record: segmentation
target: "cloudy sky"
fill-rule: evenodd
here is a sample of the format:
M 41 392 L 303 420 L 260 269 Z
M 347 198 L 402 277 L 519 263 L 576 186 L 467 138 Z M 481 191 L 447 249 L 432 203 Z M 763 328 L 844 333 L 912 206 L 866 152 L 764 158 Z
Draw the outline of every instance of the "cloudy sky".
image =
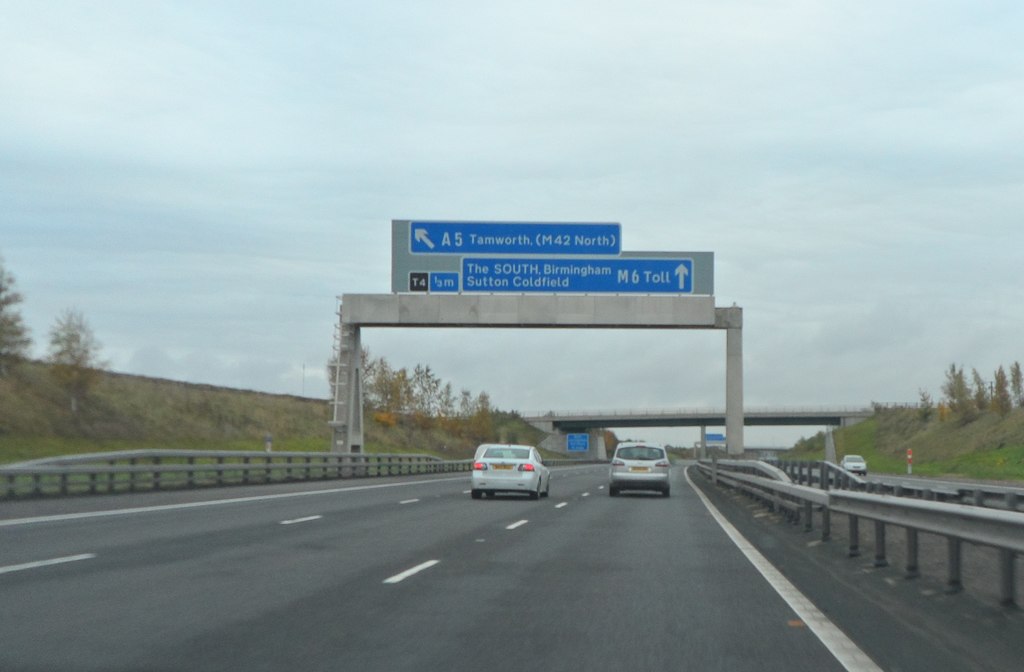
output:
M 667 0 L 281 2 L 0 0 L 0 255 L 25 299 L 20 309 L 41 358 L 54 319 L 67 307 L 83 312 L 114 371 L 324 398 L 338 294 L 391 292 L 391 219 L 621 222 L 625 251 L 714 251 L 716 304 L 744 308 L 745 395 L 747 407 L 845 405 L 916 401 L 922 388 L 937 398 L 945 369 L 953 362 L 991 378 L 996 367 L 1024 359 L 1024 46 L 1024 6 L 1019 1 Z M 724 407 L 725 338 L 719 331 L 366 331 L 363 344 L 398 367 L 426 364 L 455 387 L 488 392 L 498 408 L 519 410 Z M 818 430 L 803 427 L 783 434 L 748 428 L 747 443 L 774 445 Z M 674 430 L 661 437 L 682 444 L 692 430 Z

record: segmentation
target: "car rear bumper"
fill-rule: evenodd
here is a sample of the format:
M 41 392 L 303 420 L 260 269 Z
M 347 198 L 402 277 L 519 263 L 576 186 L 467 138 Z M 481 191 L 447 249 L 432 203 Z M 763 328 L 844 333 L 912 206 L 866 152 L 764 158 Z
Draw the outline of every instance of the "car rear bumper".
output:
M 471 481 L 471 490 L 491 492 L 534 492 L 538 490 L 540 476 L 536 473 L 530 474 L 517 474 L 513 476 L 501 476 L 487 475 L 487 472 L 474 472 Z
M 665 473 L 635 474 L 624 473 L 622 474 L 612 474 L 609 481 L 609 487 L 619 490 L 652 490 L 663 491 L 669 488 L 669 475 Z

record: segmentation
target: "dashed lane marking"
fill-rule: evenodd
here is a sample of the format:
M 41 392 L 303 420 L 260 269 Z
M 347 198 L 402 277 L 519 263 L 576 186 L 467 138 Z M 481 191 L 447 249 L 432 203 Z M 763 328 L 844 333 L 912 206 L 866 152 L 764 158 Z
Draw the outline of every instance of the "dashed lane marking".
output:
M 386 579 L 382 582 L 385 584 L 397 584 L 412 576 L 432 567 L 438 564 L 441 560 L 430 560 Z
M 8 566 L 0 567 L 0 574 L 22 571 L 50 566 L 86 560 L 95 558 L 96 554 L 81 554 L 77 555 L 63 557 Z

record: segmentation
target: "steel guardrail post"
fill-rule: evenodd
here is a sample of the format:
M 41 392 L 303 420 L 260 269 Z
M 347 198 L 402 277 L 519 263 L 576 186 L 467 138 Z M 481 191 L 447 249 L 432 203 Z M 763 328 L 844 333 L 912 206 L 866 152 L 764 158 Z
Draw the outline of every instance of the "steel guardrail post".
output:
M 882 521 L 874 521 L 875 535 L 875 550 L 874 567 L 878 568 L 885 567 L 889 565 L 886 552 L 886 524 Z
M 947 593 L 956 593 L 962 591 L 962 541 L 954 537 L 947 537 L 948 566 L 947 583 Z
M 920 574 L 919 569 L 919 549 L 918 530 L 907 526 L 906 531 L 906 555 L 905 578 L 909 579 L 918 578 Z
M 1016 555 L 1011 549 L 1002 549 L 1000 552 L 1000 569 L 1001 577 L 1000 604 L 1004 606 L 1016 606 L 1016 590 L 1015 561 Z
M 849 531 L 849 538 L 848 557 L 857 557 L 860 555 L 859 544 L 859 518 L 855 515 L 848 515 Z

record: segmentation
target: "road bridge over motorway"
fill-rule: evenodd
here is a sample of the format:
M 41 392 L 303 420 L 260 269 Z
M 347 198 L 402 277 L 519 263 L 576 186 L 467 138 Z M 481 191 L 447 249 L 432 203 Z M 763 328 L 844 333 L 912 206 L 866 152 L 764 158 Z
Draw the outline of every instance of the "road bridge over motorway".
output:
M 726 423 L 726 409 L 674 409 L 650 410 L 560 411 L 537 412 L 524 416 L 524 420 L 551 436 L 541 445 L 552 450 L 565 451 L 566 435 L 574 433 L 587 433 L 591 435 L 591 445 L 600 454 L 603 450 L 603 437 L 599 430 L 610 427 L 701 427 L 701 445 L 706 447 L 706 428 L 711 427 L 724 427 Z M 874 407 L 837 407 L 791 407 L 745 408 L 743 414 L 743 425 L 748 426 L 816 426 L 841 427 L 853 425 L 874 415 Z

